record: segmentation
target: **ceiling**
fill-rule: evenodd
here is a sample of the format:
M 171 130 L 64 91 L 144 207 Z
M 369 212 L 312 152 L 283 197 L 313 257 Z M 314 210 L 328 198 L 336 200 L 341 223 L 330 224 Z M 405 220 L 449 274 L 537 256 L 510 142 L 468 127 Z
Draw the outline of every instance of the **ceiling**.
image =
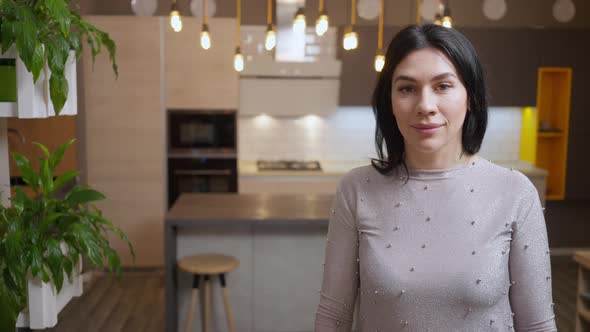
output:
M 572 0 L 576 7 L 576 15 L 569 23 L 561 23 L 553 18 L 552 9 L 556 0 L 505 0 L 507 4 L 507 11 L 505 16 L 497 21 L 491 21 L 485 17 L 482 10 L 483 0 L 452 0 L 450 4 L 457 27 L 493 27 L 504 28 L 527 27 L 576 28 L 590 29 L 590 0 Z M 416 0 L 385 0 L 385 25 L 401 26 L 416 22 Z M 78 0 L 83 15 L 133 15 L 129 0 Z M 266 14 L 267 0 L 242 0 L 242 23 L 248 25 L 266 25 Z M 344 25 L 349 23 L 351 9 L 350 0 L 325 0 L 332 25 Z M 216 2 L 216 17 L 236 17 L 236 0 L 208 0 Z M 306 0 L 306 10 L 308 25 L 316 21 L 318 8 L 318 0 Z M 182 15 L 191 15 L 190 2 L 203 0 L 177 0 L 178 7 Z M 168 15 L 171 1 L 158 0 L 158 8 L 155 15 Z M 368 21 L 358 17 L 357 26 L 377 25 L 377 20 Z

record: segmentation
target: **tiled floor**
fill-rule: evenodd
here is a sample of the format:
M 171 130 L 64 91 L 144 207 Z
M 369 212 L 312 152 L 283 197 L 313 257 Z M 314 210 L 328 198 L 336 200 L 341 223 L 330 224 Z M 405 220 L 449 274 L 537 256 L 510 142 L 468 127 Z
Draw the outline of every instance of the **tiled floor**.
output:
M 60 314 L 59 323 L 56 327 L 45 331 L 57 332 L 102 331 L 115 332 L 119 331 L 132 332 L 136 331 L 147 332 L 164 332 L 164 285 L 162 272 L 126 272 L 120 283 L 113 278 L 104 276 L 98 277 L 94 285 L 79 298 L 73 300 Z M 577 278 L 577 265 L 569 256 L 552 257 L 553 291 L 557 324 L 560 332 L 573 332 L 575 328 L 575 309 Z

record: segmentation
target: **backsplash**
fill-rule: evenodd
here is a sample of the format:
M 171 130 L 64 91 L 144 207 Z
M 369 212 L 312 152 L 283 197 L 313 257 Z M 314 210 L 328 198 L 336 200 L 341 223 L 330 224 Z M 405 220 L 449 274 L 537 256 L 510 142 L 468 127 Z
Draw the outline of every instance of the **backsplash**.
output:
M 242 116 L 238 118 L 238 146 L 239 158 L 243 160 L 272 159 L 313 159 L 339 161 L 349 161 L 366 160 L 376 156 L 374 144 L 374 135 L 375 121 L 371 107 L 341 107 L 333 114 L 321 117 L 313 115 L 303 117 L 277 118 L 264 115 L 260 116 Z M 495 108 L 491 107 L 489 114 L 488 128 L 479 156 L 495 161 L 506 160 L 519 160 L 521 116 L 521 109 L 517 107 L 509 107 Z

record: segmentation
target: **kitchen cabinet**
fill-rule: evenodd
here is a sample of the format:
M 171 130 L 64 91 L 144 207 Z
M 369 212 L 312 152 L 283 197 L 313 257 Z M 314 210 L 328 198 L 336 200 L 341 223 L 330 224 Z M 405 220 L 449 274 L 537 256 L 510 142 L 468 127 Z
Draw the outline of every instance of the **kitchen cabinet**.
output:
M 539 52 L 541 60 L 540 67 L 568 67 L 572 69 L 571 86 L 571 97 L 569 131 L 567 135 L 567 154 L 565 196 L 567 200 L 585 200 L 590 199 L 590 174 L 587 170 L 590 162 L 590 154 L 587 153 L 590 134 L 588 127 L 590 120 L 590 99 L 587 95 L 590 85 L 586 75 L 590 72 L 590 63 L 587 56 L 590 52 L 590 43 L 580 42 L 587 39 L 587 30 L 581 29 L 570 29 L 564 30 L 548 29 L 542 31 L 541 46 Z
M 237 109 L 239 104 L 238 97 L 238 74 L 233 67 L 233 60 L 236 44 L 236 20 L 232 18 L 212 18 L 208 20 L 212 45 L 209 50 L 201 49 L 200 42 L 201 19 L 194 17 L 183 17 L 183 28 L 181 32 L 174 32 L 167 22 L 163 25 L 164 33 L 164 46 L 165 92 L 166 108 L 171 109 Z
M 136 251 L 135 266 L 161 266 L 163 262 L 163 246 L 162 221 L 166 208 L 165 164 L 166 160 L 165 113 L 163 94 L 163 75 L 160 69 L 162 61 L 161 48 L 161 31 L 166 19 L 157 17 L 87 16 L 86 20 L 108 33 L 117 45 L 117 59 L 120 76 L 116 79 L 107 56 L 103 54 L 97 57 L 94 66 L 88 47 L 83 54 L 83 125 L 85 129 L 84 156 L 86 163 L 86 176 L 88 184 L 105 194 L 107 199 L 96 205 L 103 210 L 105 216 L 126 232 Z M 122 264 L 128 266 L 133 263 L 125 243 L 113 236 L 111 243 L 121 256 Z
M 339 78 L 311 79 L 275 78 L 241 78 L 239 83 L 240 89 L 240 109 L 239 111 L 241 115 L 256 115 L 265 114 L 273 116 L 300 116 L 312 114 L 319 115 L 328 115 L 334 113 L 338 107 Z
M 539 69 L 537 103 L 539 130 L 544 123 L 549 127 L 544 131 L 538 131 L 537 138 L 536 165 L 549 171 L 547 181 L 547 199 L 554 200 L 563 200 L 565 196 L 565 186 L 569 125 L 570 103 L 572 72 L 571 68 L 554 68 L 544 67 Z

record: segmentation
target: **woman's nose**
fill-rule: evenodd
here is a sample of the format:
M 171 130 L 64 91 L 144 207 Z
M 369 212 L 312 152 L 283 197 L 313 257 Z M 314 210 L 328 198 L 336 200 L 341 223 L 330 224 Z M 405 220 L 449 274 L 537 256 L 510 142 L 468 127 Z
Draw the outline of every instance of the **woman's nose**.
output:
M 436 96 L 428 89 L 423 89 L 419 95 L 419 99 L 416 105 L 416 112 L 420 115 L 430 115 L 436 113 L 437 109 Z

